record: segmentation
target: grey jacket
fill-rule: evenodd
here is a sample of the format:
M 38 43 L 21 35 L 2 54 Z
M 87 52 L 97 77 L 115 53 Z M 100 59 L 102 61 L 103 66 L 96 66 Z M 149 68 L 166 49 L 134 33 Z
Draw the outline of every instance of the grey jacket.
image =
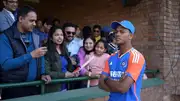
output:
M 11 26 L 12 26 L 12 25 L 15 21 L 6 10 L 3 9 L 0 13 L 0 32 L 4 31 L 5 30 Z

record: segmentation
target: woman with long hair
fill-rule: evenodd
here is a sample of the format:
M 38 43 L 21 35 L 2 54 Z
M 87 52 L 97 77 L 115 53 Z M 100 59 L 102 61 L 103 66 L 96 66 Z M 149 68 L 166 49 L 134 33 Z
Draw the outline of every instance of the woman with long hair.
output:
M 47 47 L 48 51 L 45 57 L 45 68 L 46 74 L 48 74 L 50 75 L 52 79 L 56 79 L 65 78 L 74 77 L 74 74 L 70 72 L 74 71 L 72 69 L 72 67 L 71 60 L 70 60 L 68 52 L 64 44 L 64 35 L 62 29 L 59 27 L 54 26 L 54 27 L 51 28 L 48 36 Z M 47 85 L 46 90 L 46 92 L 55 92 L 60 90 L 62 91 L 67 89 L 67 84 L 63 83 L 59 84 L 53 84 Z

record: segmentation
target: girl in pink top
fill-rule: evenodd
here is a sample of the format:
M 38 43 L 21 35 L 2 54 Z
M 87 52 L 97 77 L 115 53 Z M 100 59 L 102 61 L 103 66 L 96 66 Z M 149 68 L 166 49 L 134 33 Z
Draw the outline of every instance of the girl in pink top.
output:
M 104 40 L 100 40 L 96 43 L 94 52 L 93 52 L 88 55 L 86 55 L 85 60 L 86 61 L 93 57 L 94 57 L 90 62 L 84 69 L 85 71 L 84 75 L 85 75 L 89 76 L 89 72 L 91 75 L 90 75 L 91 77 L 95 76 L 100 75 L 103 70 L 105 66 L 105 61 L 109 58 L 109 54 L 105 53 L 107 50 L 107 44 Z M 94 86 L 98 85 L 98 81 L 97 79 L 95 80 L 91 80 L 90 82 L 90 86 Z

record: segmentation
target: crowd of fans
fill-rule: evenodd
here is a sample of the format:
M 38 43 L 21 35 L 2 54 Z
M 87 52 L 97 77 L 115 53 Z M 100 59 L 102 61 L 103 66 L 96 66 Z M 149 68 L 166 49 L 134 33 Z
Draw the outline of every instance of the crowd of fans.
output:
M 19 82 L 32 81 L 40 79 L 40 78 L 48 83 L 53 79 L 69 78 L 73 77 L 88 76 L 99 76 L 104 68 L 105 62 L 109 57 L 113 53 L 119 49 L 115 43 L 115 36 L 112 30 L 109 26 L 102 27 L 97 24 L 92 27 L 88 26 L 81 28 L 79 26 L 69 22 L 60 25 L 60 20 L 56 18 L 37 19 L 36 11 L 29 6 L 25 6 L 21 8 L 18 8 L 18 0 L 3 0 L 4 8 L 0 14 L 0 29 L 1 33 L 0 38 L 0 55 L 1 77 L 1 83 L 14 83 Z M 2 89 L 2 98 L 6 99 L 24 96 L 36 94 L 39 94 L 39 87 L 33 86 L 29 87 L 21 87 Z M 68 85 L 65 83 L 59 84 L 47 85 L 45 91 L 50 92 L 64 91 L 66 90 L 86 87 L 87 83 L 84 81 L 80 82 L 73 82 Z M 98 80 L 91 80 L 90 86 L 98 86 Z M 85 65 L 86 61 L 89 63 Z M 78 69 L 78 71 L 74 71 Z M 26 93 L 23 92 L 26 91 Z
M 59 79 L 76 77 L 85 76 L 92 76 L 90 77 L 100 76 L 110 55 L 116 52 L 120 49 L 116 43 L 115 36 L 115 31 L 109 26 L 104 26 L 102 27 L 96 23 L 93 27 L 89 26 L 85 26 L 81 28 L 77 25 L 70 22 L 65 23 L 61 24 L 59 19 L 55 18 L 37 19 L 37 15 L 35 9 L 29 6 L 23 6 L 22 8 L 18 8 L 18 0 L 3 0 L 4 8 L 0 13 L 0 33 L 1 31 L 0 40 L 0 79 L 1 83 L 13 83 L 31 81 L 39 80 L 43 80 L 47 83 L 51 82 L 52 79 Z M 8 88 L 2 89 L 1 95 L 2 99 L 6 99 L 26 96 L 31 95 L 40 94 L 40 86 L 29 86 L 27 87 L 22 87 Z M 89 84 L 85 81 L 71 82 L 69 85 L 65 83 L 57 84 L 50 84 L 46 85 L 45 89 L 46 93 L 53 92 L 63 91 L 85 87 L 90 86 L 90 87 L 97 86 L 99 82 L 96 78 L 95 80 L 91 80 Z

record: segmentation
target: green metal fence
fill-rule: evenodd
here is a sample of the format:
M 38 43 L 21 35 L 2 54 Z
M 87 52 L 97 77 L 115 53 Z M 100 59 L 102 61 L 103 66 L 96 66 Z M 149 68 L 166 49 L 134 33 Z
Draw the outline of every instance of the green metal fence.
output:
M 41 80 L 37 80 L 39 81 L 24 82 L 18 83 L 12 83 L 0 84 L 0 88 L 7 88 L 18 87 L 27 86 L 40 85 L 41 87 L 41 94 L 44 94 L 45 90 L 44 92 L 45 88 L 45 82 Z M 98 79 L 98 77 L 92 77 L 94 78 L 90 77 L 92 78 L 88 77 L 77 77 L 79 78 L 74 78 L 60 79 L 54 79 L 48 84 L 53 84 L 60 83 L 64 82 L 62 83 L 67 82 L 68 83 L 69 82 L 76 81 L 80 81 L 92 79 Z
M 27 86 L 40 85 L 41 87 L 41 94 L 44 94 L 45 90 L 44 92 L 45 88 L 45 82 L 41 80 L 37 81 L 26 82 L 16 83 L 12 83 L 0 84 L 0 88 L 10 88 L 14 87 Z M 92 77 L 94 78 L 90 77 L 77 77 L 79 78 L 74 78 L 60 79 L 56 79 L 52 80 L 49 84 L 53 84 L 57 83 L 68 82 L 66 83 L 70 82 L 75 81 L 80 81 L 92 79 L 98 79 L 98 77 Z M 156 75 L 158 72 L 159 74 L 159 70 L 146 70 L 145 73 L 148 73 Z
M 93 87 L 89 88 L 85 88 L 72 90 L 69 90 L 65 92 L 56 92 L 45 94 L 40 95 L 28 96 L 25 97 L 12 99 L 6 100 L 4 101 L 84 101 L 90 99 L 98 98 L 106 96 L 110 95 L 109 94 L 108 92 L 105 92 L 97 87 Z M 159 86 L 165 83 L 164 82 L 164 81 L 158 78 L 150 78 L 146 80 L 143 80 L 142 85 L 142 89 L 143 89 L 151 87 Z M 51 82 L 58 83 L 58 81 L 62 82 L 63 81 L 64 83 L 64 80 L 60 79 L 62 80 L 58 79 L 60 80 L 54 80 Z M 85 77 L 81 78 L 77 78 L 79 79 L 75 78 L 74 80 L 78 80 L 82 79 L 85 80 L 88 78 L 84 78 Z M 66 82 L 68 82 L 72 80 L 73 79 L 70 79 L 66 80 Z M 30 83 L 33 84 L 38 84 L 39 82 L 37 83 Z M 10 84 L 9 87 L 12 87 Z M 13 86 L 15 86 L 14 84 Z M 8 87 L 7 85 L 6 87 Z
M 84 88 L 80 89 L 70 90 L 66 92 L 56 92 L 52 93 L 44 94 L 45 86 L 45 82 L 40 80 L 39 81 L 25 82 L 20 83 L 16 83 L 0 84 L 0 88 L 9 88 L 13 87 L 28 86 L 37 85 L 41 86 L 41 95 L 29 96 L 24 97 L 20 98 L 10 99 L 6 101 L 82 101 L 94 98 L 98 98 L 100 97 L 107 96 L 110 94 L 107 92 L 105 92 L 99 89 L 97 88 L 99 87 L 88 88 Z M 142 89 L 148 88 L 150 87 L 159 86 L 163 84 L 164 84 L 164 80 L 160 79 L 161 78 L 157 78 L 153 77 L 155 78 L 150 78 L 146 80 L 143 80 L 142 85 Z M 79 77 L 77 78 L 58 79 L 54 79 L 49 83 L 52 84 L 60 83 L 64 82 L 69 83 L 73 81 L 79 81 L 93 79 L 99 79 L 96 77 L 92 78 L 88 77 Z M 159 73 L 159 70 L 146 70 L 145 73 L 148 74 L 153 74 L 154 76 Z M 62 96 L 59 96 L 60 95 Z M 49 97 L 50 96 L 52 97 Z
M 27 86 L 40 85 L 41 87 L 41 94 L 44 94 L 45 86 L 45 82 L 41 80 L 37 81 L 26 82 L 16 83 L 12 83 L 0 84 L 0 88 L 5 88 L 18 87 Z M 99 79 L 96 77 L 91 78 L 93 77 L 77 77 L 79 78 L 74 78 L 60 79 L 56 79 L 52 80 L 49 84 L 61 83 L 64 82 L 79 81 L 87 80 L 92 79 Z M 154 75 L 160 72 L 158 71 L 160 70 L 146 70 L 145 73 L 147 73 L 154 74 Z

